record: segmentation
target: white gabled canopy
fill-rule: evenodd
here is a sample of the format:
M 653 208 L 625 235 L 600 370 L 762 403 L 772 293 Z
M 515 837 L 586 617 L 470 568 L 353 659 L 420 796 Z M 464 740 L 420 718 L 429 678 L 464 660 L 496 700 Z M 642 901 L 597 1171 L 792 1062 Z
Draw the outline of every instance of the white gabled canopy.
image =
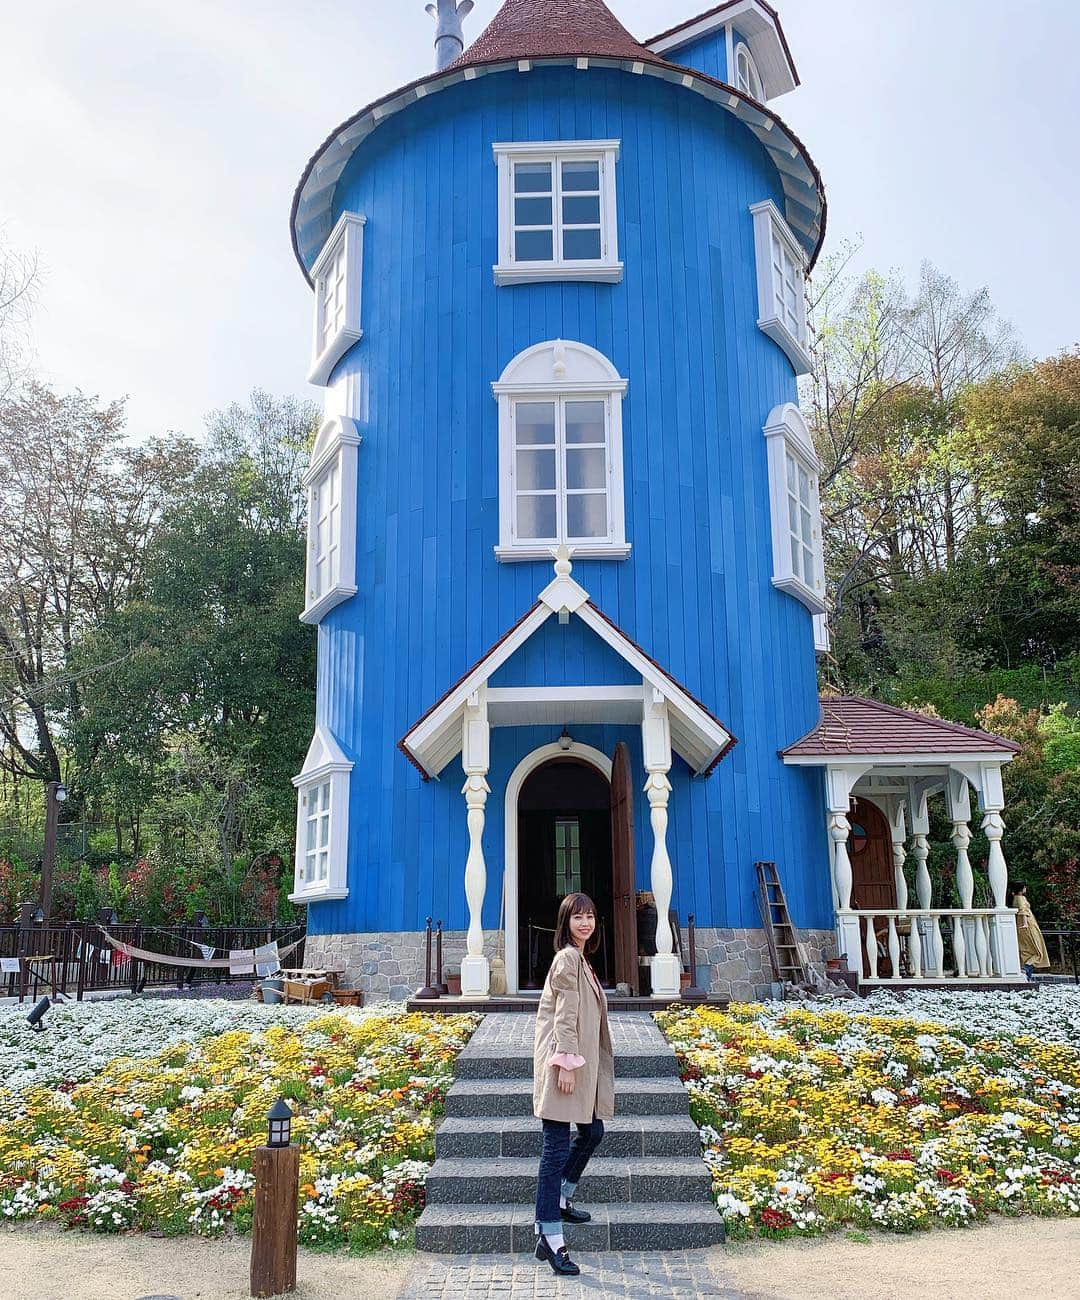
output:
M 569 556 L 563 551 L 556 565 L 556 577 L 540 594 L 537 602 L 409 731 L 398 744 L 426 779 L 435 777 L 462 751 L 464 714 L 483 697 L 490 725 L 525 725 L 571 723 L 635 724 L 641 722 L 644 703 L 654 691 L 666 701 L 672 747 L 696 774 L 706 775 L 736 742 L 724 725 L 610 620 L 589 600 L 588 594 L 570 575 Z M 640 686 L 566 686 L 523 688 L 489 688 L 489 679 L 555 614 L 563 624 L 576 615 L 642 677 Z
M 292 779 L 295 787 L 306 786 L 319 779 L 336 772 L 351 772 L 354 765 L 346 756 L 329 730 L 322 723 L 318 723 L 308 750 L 301 773 Z

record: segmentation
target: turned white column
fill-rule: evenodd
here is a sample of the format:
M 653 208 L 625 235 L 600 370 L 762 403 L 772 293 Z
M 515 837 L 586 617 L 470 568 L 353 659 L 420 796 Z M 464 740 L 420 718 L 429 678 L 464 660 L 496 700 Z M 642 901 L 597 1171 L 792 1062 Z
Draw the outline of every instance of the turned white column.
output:
M 998 762 L 979 765 L 978 781 L 983 817 L 981 827 L 988 840 L 987 873 L 994 900 L 995 914 L 990 923 L 990 946 L 994 975 L 1007 978 L 1021 978 L 1021 972 L 1014 910 L 1007 907 L 1008 869 L 1002 846 L 1005 823 L 1003 818 L 1004 800 L 1001 766 Z
M 928 788 L 914 780 L 908 780 L 907 817 L 912 835 L 911 855 L 916 860 L 915 885 L 919 910 L 929 910 L 932 904 L 932 884 L 928 869 L 929 845 Z M 918 978 L 924 973 L 941 977 L 940 962 L 936 962 L 936 949 L 941 943 L 937 919 L 928 922 L 923 919 L 913 923 L 910 946 L 913 977 Z M 931 935 L 931 926 L 937 935 L 936 946 Z
M 672 787 L 668 776 L 672 760 L 667 701 L 661 692 L 645 681 L 642 729 L 644 765 L 648 774 L 645 790 L 649 803 L 653 843 L 650 884 L 657 914 L 656 953 L 651 960 L 652 997 L 667 999 L 679 998 L 680 993 L 680 971 L 678 957 L 674 954 L 669 915 L 673 886 L 673 873 L 667 848 L 668 806 Z
M 863 968 L 863 945 L 858 914 L 852 910 L 853 871 L 848 849 L 851 827 L 849 816 L 851 793 L 866 769 L 838 765 L 826 767 L 826 780 L 828 827 L 830 842 L 830 861 L 837 912 L 836 920 L 838 951 L 847 958 L 849 968 L 861 975 Z
M 894 873 L 894 879 L 897 909 L 902 912 L 908 908 L 908 887 L 905 873 L 907 828 L 906 817 L 906 800 L 899 796 L 888 796 L 884 801 L 890 827 Z
M 468 700 L 463 721 L 463 745 L 462 754 L 466 777 L 462 792 L 466 800 L 469 844 L 464 883 L 469 916 L 466 951 L 461 963 L 461 991 L 463 996 L 486 997 L 490 989 L 490 969 L 484 950 L 482 914 L 486 888 L 486 866 L 482 844 L 486 803 L 490 790 L 486 777 L 489 765 L 489 727 L 487 715 L 486 689 L 482 688 Z
M 951 769 L 946 787 L 948 815 L 953 827 L 951 837 L 956 853 L 956 885 L 961 909 L 970 910 L 974 904 L 974 878 L 968 852 L 971 840 L 969 823 L 971 816 L 969 788 L 967 777 L 960 772 Z M 954 952 L 958 977 L 979 974 L 973 934 L 969 935 L 967 925 L 958 917 L 953 917 Z M 972 949 L 969 953 L 969 937 Z

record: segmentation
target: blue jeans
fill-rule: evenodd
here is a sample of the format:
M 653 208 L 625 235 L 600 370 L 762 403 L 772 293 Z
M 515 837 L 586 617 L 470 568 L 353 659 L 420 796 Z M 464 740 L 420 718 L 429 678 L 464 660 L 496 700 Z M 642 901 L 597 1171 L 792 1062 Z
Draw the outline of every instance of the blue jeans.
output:
M 595 1117 L 590 1124 L 577 1124 L 578 1133 L 571 1150 L 570 1141 L 570 1123 L 543 1119 L 543 1147 L 539 1166 L 536 1201 L 536 1223 L 538 1231 L 548 1235 L 562 1232 L 562 1222 L 560 1214 L 560 1197 L 571 1198 L 589 1160 L 601 1142 L 604 1134 L 603 1121 Z

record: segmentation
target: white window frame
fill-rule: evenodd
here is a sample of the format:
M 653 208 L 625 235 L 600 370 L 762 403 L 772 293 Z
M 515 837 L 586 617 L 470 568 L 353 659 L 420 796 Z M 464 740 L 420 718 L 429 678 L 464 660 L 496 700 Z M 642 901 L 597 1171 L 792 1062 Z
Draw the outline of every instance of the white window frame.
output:
M 767 448 L 773 563 L 772 585 L 795 597 L 815 615 L 824 614 L 826 608 L 819 476 L 820 466 L 809 430 L 797 406 L 789 403 L 772 410 L 764 429 Z M 790 457 L 809 477 L 813 582 L 808 583 L 802 572 L 797 572 L 791 556 L 792 533 L 789 518 L 788 461 Z
M 757 102 L 764 102 L 765 97 L 764 85 L 752 53 L 745 41 L 738 41 L 734 47 L 734 72 L 733 83 L 737 89 L 748 95 Z M 745 64 L 745 75 L 742 64 Z
M 325 420 L 316 439 L 309 468 L 303 480 L 308 496 L 308 524 L 305 592 L 307 601 L 299 619 L 306 624 L 317 624 L 332 609 L 357 593 L 356 574 L 356 543 L 359 428 L 350 417 L 334 415 Z M 323 589 L 318 584 L 320 552 L 319 505 L 323 486 L 335 473 L 338 487 L 337 530 L 331 546 L 337 553 L 337 565 L 333 580 Z
M 807 260 L 805 251 L 772 201 L 768 199 L 749 208 L 753 215 L 759 308 L 758 327 L 785 352 L 798 375 L 809 374 L 813 367 L 809 346 L 805 283 Z M 796 276 L 796 297 L 793 321 L 789 321 L 786 308 L 782 303 L 784 284 L 778 284 L 774 264 L 774 238 L 778 241 Z M 786 276 L 787 260 L 780 275 Z
M 348 896 L 347 864 L 348 858 L 349 798 L 353 763 L 347 759 L 334 737 L 324 725 L 318 724 L 301 773 L 292 780 L 297 792 L 297 808 L 294 889 L 288 898 L 297 904 L 342 899 Z M 316 820 L 319 835 L 325 829 L 326 836 L 324 852 L 326 857 L 326 872 L 309 880 L 305 866 L 311 854 L 307 848 L 308 823 Z M 319 798 L 324 788 L 328 789 L 329 807 L 325 813 L 312 809 L 312 798 Z
M 815 652 L 819 654 L 828 654 L 831 649 L 831 636 L 827 613 L 821 613 L 814 616 L 813 621 L 814 643 Z
M 363 241 L 366 218 L 359 213 L 345 212 L 340 217 L 314 264 L 311 272 L 315 295 L 312 360 L 307 380 L 313 384 L 325 387 L 335 366 L 349 349 L 362 338 L 361 319 Z M 336 327 L 327 329 L 327 315 L 332 303 L 338 318 Z
M 614 283 L 622 280 L 624 267 L 618 256 L 616 166 L 621 142 L 616 140 L 513 143 L 494 143 L 493 150 L 498 169 L 499 233 L 499 260 L 493 269 L 496 285 L 505 285 L 566 280 Z M 601 255 L 598 259 L 567 260 L 563 257 L 562 232 L 561 174 L 562 163 L 573 162 L 598 162 L 600 179 L 600 221 Z M 514 167 L 520 164 L 550 164 L 552 168 L 552 205 L 553 259 L 548 261 L 518 261 L 515 256 Z
M 609 360 L 596 350 L 581 343 L 557 340 L 533 346 L 515 357 L 492 388 L 499 405 L 500 534 L 495 553 L 500 561 L 550 560 L 554 548 L 566 541 L 576 558 L 626 559 L 631 549 L 626 540 L 622 447 L 622 401 L 628 385 Z M 556 511 L 560 536 L 550 540 L 516 538 L 516 464 L 515 405 L 520 402 L 554 402 L 559 409 L 565 401 L 601 401 L 605 402 L 606 485 L 608 512 L 608 533 L 605 538 L 567 539 L 564 528 L 566 491 L 564 481 L 565 444 L 558 441 L 560 419 L 556 413 Z

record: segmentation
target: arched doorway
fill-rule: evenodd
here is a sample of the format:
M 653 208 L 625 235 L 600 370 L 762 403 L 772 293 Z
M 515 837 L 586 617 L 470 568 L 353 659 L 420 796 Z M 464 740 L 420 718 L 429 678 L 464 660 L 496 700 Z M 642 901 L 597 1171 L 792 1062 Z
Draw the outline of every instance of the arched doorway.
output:
M 851 831 L 849 850 L 853 878 L 852 905 L 856 910 L 869 912 L 894 910 L 897 906 L 896 888 L 889 825 L 883 812 L 867 799 L 855 799 L 850 814 Z M 887 921 L 879 920 L 876 924 L 876 938 L 878 949 L 878 974 L 886 977 L 893 975 L 887 952 Z M 865 950 L 866 922 L 863 926 L 863 975 L 869 975 L 869 963 Z
M 572 754 L 563 753 L 540 764 L 525 778 L 517 797 L 519 988 L 531 990 L 542 986 L 553 956 L 553 930 L 559 903 L 567 894 L 580 891 L 589 894 L 596 906 L 600 945 L 591 960 L 602 982 L 612 984 L 614 973 L 611 801 L 609 778 L 597 767 Z

